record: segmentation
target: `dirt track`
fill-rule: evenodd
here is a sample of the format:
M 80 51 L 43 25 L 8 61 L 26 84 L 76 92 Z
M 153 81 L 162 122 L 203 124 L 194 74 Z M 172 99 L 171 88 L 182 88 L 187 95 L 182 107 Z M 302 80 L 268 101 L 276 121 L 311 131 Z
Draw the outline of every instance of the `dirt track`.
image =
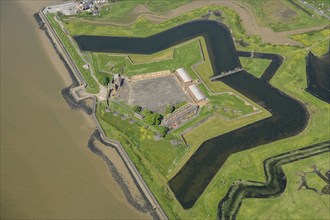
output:
M 156 23 L 159 23 L 164 21 L 178 16 L 193 10 L 196 9 L 207 6 L 224 6 L 230 8 L 234 10 L 238 13 L 242 20 L 243 26 L 246 31 L 248 35 L 260 35 L 263 41 L 263 42 L 275 44 L 282 44 L 296 45 L 301 46 L 299 43 L 287 37 L 290 35 L 298 34 L 310 31 L 319 30 L 326 26 L 320 26 L 307 28 L 288 31 L 282 32 L 274 32 L 272 29 L 260 26 L 256 21 L 254 15 L 251 10 L 241 3 L 237 2 L 233 0 L 197 0 L 160 15 L 151 12 L 148 8 L 143 5 L 139 5 L 132 11 L 127 15 L 128 19 L 119 21 L 97 21 L 83 20 L 86 22 L 93 23 L 108 24 L 122 26 L 126 26 L 130 25 L 135 22 L 136 19 L 140 17 L 144 17 Z

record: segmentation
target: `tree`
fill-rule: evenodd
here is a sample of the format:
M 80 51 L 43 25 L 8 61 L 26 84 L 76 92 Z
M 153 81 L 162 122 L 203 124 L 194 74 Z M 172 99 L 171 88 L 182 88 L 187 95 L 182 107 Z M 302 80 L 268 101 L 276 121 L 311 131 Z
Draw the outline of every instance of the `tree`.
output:
M 176 108 L 172 105 L 167 105 L 165 111 L 166 114 L 172 113 L 175 109 Z
M 133 111 L 137 113 L 140 113 L 142 109 L 142 107 L 137 105 L 136 104 L 133 108 Z
M 160 124 L 162 119 L 163 119 L 163 116 L 159 114 L 155 113 L 154 114 L 154 123 L 155 125 L 159 125 Z
M 100 79 L 100 83 L 106 86 L 109 84 L 110 80 L 110 78 L 106 76 L 102 76 L 101 81 Z
M 140 113 L 146 117 L 150 115 L 151 114 L 153 113 L 147 109 L 145 109 Z
M 162 119 L 162 115 L 161 115 L 157 113 L 148 113 L 150 114 L 145 114 L 145 122 L 150 125 L 158 125 L 160 124 Z
M 164 137 L 167 133 L 169 130 L 169 128 L 163 126 L 159 126 L 158 130 L 160 134 Z
M 145 117 L 145 122 L 149 125 L 154 125 L 155 123 L 155 119 L 154 114 L 150 113 L 152 114 L 147 114 Z

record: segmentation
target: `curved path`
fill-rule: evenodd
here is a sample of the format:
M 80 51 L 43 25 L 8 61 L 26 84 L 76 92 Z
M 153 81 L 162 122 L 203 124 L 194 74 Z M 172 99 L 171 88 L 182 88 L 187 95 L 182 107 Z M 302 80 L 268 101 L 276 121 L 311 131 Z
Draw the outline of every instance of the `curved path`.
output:
M 325 141 L 327 142 L 320 143 L 279 155 L 269 158 L 264 161 L 264 170 L 266 178 L 266 183 L 251 181 L 237 181 L 233 183 L 225 196 L 220 202 L 218 208 L 218 219 L 235 219 L 240 207 L 242 203 L 245 198 L 268 198 L 277 196 L 284 192 L 286 185 L 286 177 L 284 172 L 281 166 L 290 163 L 310 157 L 318 155 L 330 151 L 330 141 Z
M 270 85 L 269 81 L 282 63 L 283 57 L 274 54 L 268 56 L 272 61 L 271 67 L 266 70 L 263 77 L 259 79 L 244 71 L 240 73 L 230 75 L 221 79 L 225 83 L 234 89 L 243 94 L 257 103 L 261 103 L 273 116 L 225 134 L 219 136 L 204 142 L 176 175 L 169 181 L 169 185 L 184 208 L 191 208 L 230 155 L 236 152 L 256 147 L 265 144 L 296 135 L 302 131 L 305 127 L 309 118 L 309 114 L 303 105 L 299 102 Z M 204 36 L 214 72 L 218 75 L 222 72 L 231 70 L 237 67 L 241 67 L 229 30 L 223 25 L 215 21 L 203 20 L 197 20 L 173 28 L 146 38 L 111 37 L 91 36 L 79 36 L 75 38 L 81 50 L 106 52 L 123 53 L 151 54 L 181 43 L 199 36 Z
M 259 35 L 263 42 L 267 43 L 283 45 L 286 44 L 292 45 L 301 46 L 301 44 L 287 37 L 288 36 L 307 32 L 312 31 L 321 30 L 326 26 L 319 26 L 287 31 L 283 32 L 274 32 L 271 28 L 263 27 L 258 24 L 252 11 L 246 6 L 240 2 L 232 0 L 197 0 L 179 7 L 163 14 L 158 14 L 151 12 L 148 8 L 143 5 L 139 5 L 125 17 L 130 18 L 128 19 L 115 20 L 109 21 L 104 21 L 100 20 L 98 21 L 79 18 L 83 21 L 89 23 L 101 24 L 105 25 L 128 26 L 132 25 L 139 17 L 144 17 L 151 21 L 155 23 L 159 23 L 179 16 L 196 9 L 209 6 L 224 6 L 232 9 L 236 11 L 241 18 L 243 26 L 246 31 L 248 35 Z

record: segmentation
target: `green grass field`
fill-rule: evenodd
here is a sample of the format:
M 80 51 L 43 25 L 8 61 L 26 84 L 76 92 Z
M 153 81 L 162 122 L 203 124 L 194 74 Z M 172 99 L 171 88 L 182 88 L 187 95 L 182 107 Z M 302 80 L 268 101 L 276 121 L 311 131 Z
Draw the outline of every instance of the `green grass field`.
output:
M 320 16 L 304 5 L 297 2 L 297 5 L 293 4 L 288 0 L 280 0 L 276 1 L 270 0 L 256 0 L 252 1 L 248 0 L 238 0 L 247 6 L 254 14 L 258 23 L 263 26 L 270 27 L 276 31 L 283 31 L 319 25 L 328 25 L 328 20 Z M 107 20 L 112 21 L 132 21 L 130 14 L 136 6 L 143 5 L 154 13 L 161 15 L 167 11 L 178 7 L 192 1 L 193 0 L 181 0 L 177 1 L 159 0 L 122 0 L 108 4 L 100 8 L 100 15 L 96 17 L 94 16 L 86 15 L 83 13 L 79 16 L 89 20 L 98 21 L 98 20 L 103 21 Z M 326 0 L 317 0 L 325 4 L 321 7 L 324 9 L 329 8 L 329 2 L 325 3 Z M 141 18 L 139 27 L 143 27 L 142 23 L 147 22 Z M 93 30 L 88 27 L 87 29 L 89 33 Z M 92 33 L 96 33 L 100 30 L 96 30 Z M 99 35 L 107 35 L 104 32 Z M 310 17 L 311 13 L 315 17 Z M 125 35 L 122 33 L 118 35 Z M 297 7 L 298 4 L 301 7 Z
M 122 120 L 120 115 L 116 116 L 112 113 L 105 112 L 105 104 L 99 106 L 99 114 L 101 119 L 106 122 L 124 135 L 125 135 L 127 140 L 130 142 L 136 147 L 146 160 L 150 162 L 154 168 L 158 170 L 163 176 L 167 175 L 172 164 L 176 159 L 182 157 L 182 155 L 186 149 L 185 145 L 173 146 L 168 142 L 172 139 L 178 139 L 170 134 L 163 139 L 159 141 L 154 141 L 154 133 L 150 129 L 146 129 L 141 121 L 132 116 L 134 112 L 130 112 L 112 102 L 110 106 L 111 109 L 114 109 L 121 113 L 129 114 L 131 118 L 137 122 L 133 124 L 129 123 L 129 119 Z
M 291 38 L 301 43 L 305 46 L 311 46 L 324 40 L 325 39 L 329 39 L 330 37 L 330 30 L 329 28 L 325 28 L 325 29 L 318 31 L 309 32 L 297 35 L 295 35 L 291 36 Z
M 127 55 L 121 55 L 121 56 L 103 53 L 94 53 L 98 63 L 99 69 L 104 72 L 109 72 L 113 66 L 112 72 L 117 73 L 124 67 L 125 68 L 124 73 L 125 75 L 130 76 L 160 71 L 163 70 L 169 70 L 173 72 L 178 68 L 183 67 L 191 73 L 191 66 L 196 63 L 202 59 L 199 50 L 199 44 L 197 40 L 193 40 L 183 44 L 175 46 L 177 48 L 170 48 L 161 53 L 160 52 L 161 58 L 157 55 L 128 55 L 133 61 L 136 60 L 142 64 L 132 64 L 127 57 Z M 171 53 L 174 49 L 173 59 L 168 59 L 167 54 Z M 146 58 L 144 63 L 141 63 L 142 58 Z M 159 60 L 155 62 L 152 62 L 155 58 Z
M 237 15 L 233 10 L 223 7 L 214 6 L 212 7 L 205 7 L 191 11 L 191 12 L 163 22 L 158 24 L 155 24 L 148 20 L 142 17 L 137 19 L 133 24 L 126 26 L 103 25 L 99 25 L 96 23 L 87 23 L 79 19 L 70 19 L 64 18 L 64 24 L 70 34 L 74 36 L 79 35 L 89 35 L 112 36 L 127 36 L 144 37 L 149 36 L 153 34 L 170 28 L 183 23 L 199 18 L 203 15 L 208 13 L 208 10 L 216 10 L 221 9 L 224 14 L 233 15 Z M 228 17 L 224 20 L 231 19 L 232 18 Z
M 242 66 L 245 70 L 258 78 L 260 78 L 271 62 L 271 60 L 265 59 L 255 58 L 241 57 L 239 58 Z
M 256 112 L 257 109 L 254 109 L 254 107 L 243 100 L 239 98 L 235 95 L 230 95 L 232 94 L 224 93 L 226 94 L 221 94 L 212 98 L 210 102 L 213 106 L 214 110 L 214 112 L 223 116 L 229 119 L 233 119 L 241 117 Z
M 321 56 L 328 52 L 328 50 L 330 47 L 330 29 L 328 28 L 318 31 L 308 32 L 303 34 L 295 35 L 291 36 L 291 38 L 301 43 L 315 54 L 318 56 Z
M 109 1 L 111 2 L 100 7 L 98 16 L 92 16 L 88 13 L 83 12 L 77 15 L 78 18 L 83 18 L 87 20 L 111 21 L 129 22 L 133 19 L 135 15 L 132 11 L 139 5 L 143 5 L 153 13 L 160 14 L 172 9 L 178 7 L 187 3 L 191 2 L 193 0 L 181 0 L 177 1 L 171 0 L 170 1 L 166 0 L 121 0 L 117 1 Z
M 127 0 L 125 1 L 119 1 L 116 3 L 112 4 L 108 4 L 103 7 L 101 7 L 100 12 L 99 18 L 104 18 L 116 20 L 114 19 L 121 19 L 126 18 L 129 13 L 130 12 L 139 4 L 144 2 L 142 1 L 137 0 L 135 1 L 131 0 Z
M 138 5 L 142 5 L 146 6 L 149 10 L 157 14 L 176 8 L 187 3 L 191 2 L 193 0 L 182 0 L 178 1 L 170 0 L 171 1 L 165 0 L 122 0 L 112 3 L 108 4 L 104 7 L 101 8 L 99 18 L 105 18 L 115 20 L 124 19 L 128 19 L 128 17 L 127 17 L 132 10 Z
M 126 56 L 112 54 L 102 53 L 93 53 L 93 56 L 97 64 L 97 68 L 99 72 L 105 73 L 107 74 L 120 73 L 123 67 L 127 66 L 125 65 L 130 65 L 129 61 L 128 61 Z
M 310 15 L 293 4 L 288 0 L 252 0 L 239 0 L 243 3 L 253 12 L 255 16 L 258 23 L 263 26 L 272 28 L 273 30 L 278 32 L 314 26 L 326 25 L 329 23 L 328 20 L 315 13 L 310 9 L 297 1 L 294 1 L 303 8 L 310 13 L 314 15 L 312 18 Z
M 150 55 L 141 55 L 135 54 L 129 55 L 129 57 L 133 63 L 134 64 L 140 64 L 157 62 L 166 60 L 170 60 L 174 58 L 174 50 L 172 49 L 168 49 L 164 51 L 163 51 Z
M 330 219 L 329 207 L 330 205 L 329 195 L 320 195 L 315 192 L 303 188 L 298 191 L 301 181 L 299 174 L 301 172 L 305 172 L 312 171 L 311 165 L 316 165 L 319 170 L 323 173 L 329 170 L 329 161 L 330 153 L 325 153 L 320 155 L 298 161 L 282 166 L 287 178 L 287 187 L 281 195 L 275 198 L 265 199 L 245 199 L 236 219 L 285 219 L 289 217 L 291 219 L 301 219 L 302 217 L 305 219 Z M 306 177 L 306 181 L 309 186 L 320 190 L 327 184 L 315 174 L 308 174 Z
M 242 39 L 250 44 L 246 47 L 237 46 L 239 50 L 278 53 L 285 57 L 284 63 L 272 79 L 271 84 L 286 93 L 304 103 L 310 114 L 310 119 L 305 130 L 298 135 L 231 155 L 193 207 L 187 211 L 183 209 L 168 186 L 168 178 L 176 174 L 175 168 L 180 166 L 180 161 L 193 151 L 192 148 L 169 146 L 167 141 L 157 142 L 152 140 L 150 131 L 135 127 L 130 128 L 138 135 L 130 137 L 125 128 L 130 126 L 127 121 L 123 121 L 118 118 L 113 118 L 110 113 L 102 113 L 102 107 L 97 115 L 106 133 L 109 137 L 120 141 L 159 202 L 171 220 L 181 218 L 187 219 L 196 218 L 202 219 L 209 218 L 216 219 L 218 204 L 229 188 L 232 182 L 238 179 L 246 179 L 264 182 L 263 160 L 272 156 L 330 139 L 329 125 L 330 117 L 330 108 L 328 104 L 319 100 L 305 91 L 306 85 L 305 58 L 308 52 L 308 47 L 304 48 L 285 46 L 276 46 L 268 44 L 261 44 L 259 36 L 246 36 L 238 16 L 234 11 L 220 7 L 209 7 L 195 10 L 177 18 L 155 25 L 144 19 L 140 19 L 129 27 L 107 26 L 98 26 L 94 24 L 86 24 L 78 20 L 68 20 L 66 26 L 71 35 L 87 34 L 125 36 L 147 36 L 199 17 L 210 9 L 223 9 L 224 21 L 232 30 L 235 39 Z M 266 19 L 266 25 L 271 25 L 275 29 L 281 30 L 315 25 L 316 21 L 306 21 L 307 18 L 299 14 L 304 19 L 295 21 L 289 24 L 283 25 L 279 23 L 268 24 Z M 178 134 L 212 113 L 206 106 L 201 109 L 201 114 L 195 119 L 173 132 L 173 137 L 178 138 Z M 199 77 L 206 79 L 213 73 L 208 63 L 195 67 L 197 74 L 188 69 L 194 77 Z M 213 93 L 227 91 L 236 92 L 221 82 L 210 83 L 205 80 L 206 84 Z M 100 66 L 104 66 L 99 71 L 109 71 L 110 58 L 98 59 Z M 287 210 L 271 209 L 267 215 L 271 216 L 272 212 L 278 212 L 278 216 L 290 216 L 290 205 Z M 263 202 L 255 204 L 254 210 L 264 211 Z M 326 40 L 321 34 L 315 33 L 313 37 L 321 41 Z M 240 215 L 244 216 L 244 212 L 249 216 L 250 208 L 240 210 Z M 186 58 L 198 60 L 199 55 L 194 54 Z M 299 212 L 294 212 L 296 218 L 301 218 L 304 216 Z M 327 50 L 326 44 L 318 44 L 322 50 Z M 153 70 L 160 67 L 149 67 L 145 64 L 146 70 Z M 230 129 L 219 125 L 217 132 L 221 130 Z M 111 57 L 111 62 L 116 59 L 126 59 L 121 57 Z M 198 143 L 191 142 L 191 138 L 188 136 L 191 145 L 197 146 Z M 194 43 L 190 43 L 191 49 L 197 48 Z M 202 91 L 207 91 L 206 86 L 201 85 Z M 265 18 L 266 14 L 261 14 L 258 19 Z M 183 50 L 181 54 L 182 58 L 187 53 Z M 257 4 L 255 10 L 261 10 Z M 320 162 L 327 160 L 321 157 Z M 195 63 L 184 61 L 191 65 Z M 173 63 L 167 65 L 175 67 Z M 202 128 L 196 127 L 193 131 Z M 292 187 L 287 189 L 292 192 Z M 298 204 L 301 200 L 295 200 Z M 317 25 L 322 24 L 322 20 Z M 259 214 L 255 212 L 254 216 Z M 203 48 L 203 40 L 201 43 Z M 168 61 L 160 61 L 159 63 Z

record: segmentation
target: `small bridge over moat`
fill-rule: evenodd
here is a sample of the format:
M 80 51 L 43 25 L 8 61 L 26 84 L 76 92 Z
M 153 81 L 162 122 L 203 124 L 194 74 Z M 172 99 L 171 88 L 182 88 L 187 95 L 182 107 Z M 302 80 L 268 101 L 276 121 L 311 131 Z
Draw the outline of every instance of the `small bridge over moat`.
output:
M 214 76 L 210 77 L 210 80 L 213 81 L 229 75 L 237 73 L 243 71 L 243 68 L 237 67 L 235 69 L 224 72 L 223 72 L 219 75 Z

